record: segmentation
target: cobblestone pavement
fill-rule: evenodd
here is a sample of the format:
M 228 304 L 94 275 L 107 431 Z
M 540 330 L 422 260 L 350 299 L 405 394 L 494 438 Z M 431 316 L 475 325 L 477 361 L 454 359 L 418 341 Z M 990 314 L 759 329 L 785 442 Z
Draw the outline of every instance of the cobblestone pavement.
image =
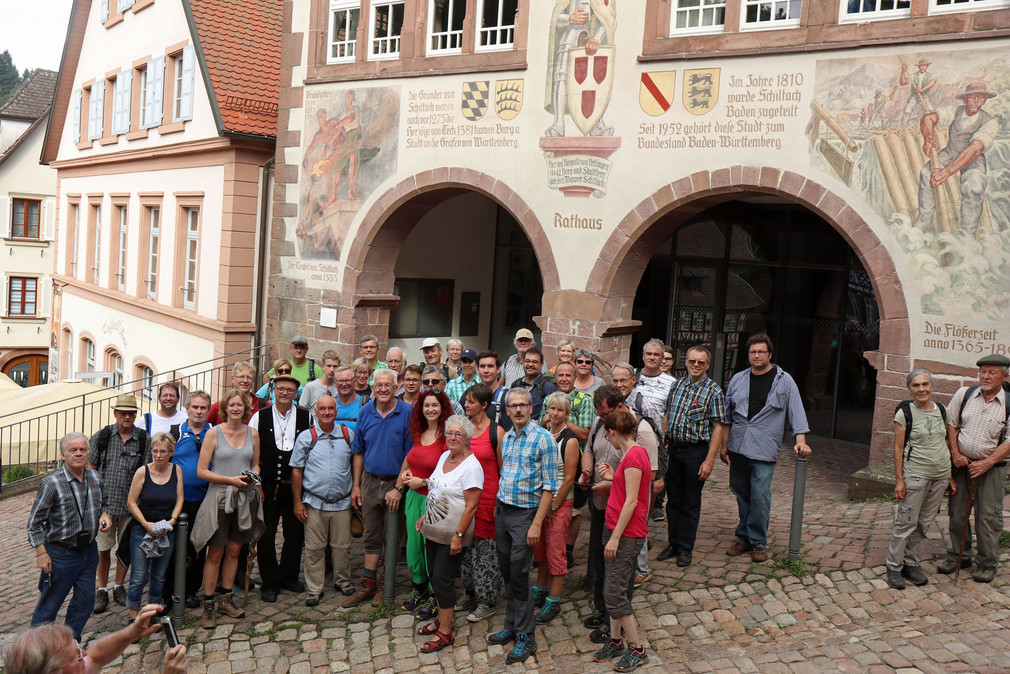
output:
M 851 502 L 844 498 L 847 476 L 867 463 L 867 447 L 812 437 L 815 454 L 810 460 L 802 554 L 796 565 L 786 565 L 794 457 L 785 451 L 775 475 L 770 550 L 774 559 L 762 565 L 724 555 L 735 526 L 735 502 L 727 487 L 728 470 L 719 463 L 706 491 L 694 565 L 681 570 L 672 562 L 651 561 L 652 579 L 635 593 L 634 606 L 651 657 L 642 671 L 739 672 L 1010 672 L 1010 588 L 1006 560 L 991 585 L 974 583 L 966 573 L 957 584 L 925 563 L 930 585 L 898 591 L 889 589 L 882 577 L 894 505 L 886 501 Z M 200 629 L 196 611 L 188 611 L 181 635 L 189 645 L 193 672 L 335 672 L 368 673 L 464 671 L 471 672 L 506 671 L 503 648 L 486 644 L 485 635 L 503 625 L 503 604 L 490 620 L 471 625 L 457 615 L 455 646 L 435 654 L 421 654 L 416 620 L 398 609 L 339 609 L 336 593 L 328 592 L 317 609 L 304 607 L 304 597 L 282 593 L 278 602 L 267 605 L 251 594 L 246 619 L 224 620 L 213 632 Z M 0 501 L 0 569 L 0 642 L 27 625 L 37 597 L 37 574 L 24 531 L 31 495 Z M 577 566 L 568 579 L 561 617 L 536 632 L 540 651 L 521 668 L 567 673 L 609 671 L 609 666 L 591 662 L 595 648 L 580 620 L 588 613 L 584 583 L 587 525 L 576 551 Z M 161 638 L 129 647 L 124 658 L 105 671 L 122 672 L 158 669 L 165 642 Z M 93 638 L 125 624 L 126 609 L 117 607 L 87 624 Z M 947 518 L 942 514 L 927 546 L 927 556 L 940 554 Z M 658 522 L 653 533 L 653 558 L 665 545 L 665 525 Z M 356 575 L 360 564 L 360 548 L 356 543 L 351 552 Z M 406 566 L 399 566 L 399 588 L 407 587 Z

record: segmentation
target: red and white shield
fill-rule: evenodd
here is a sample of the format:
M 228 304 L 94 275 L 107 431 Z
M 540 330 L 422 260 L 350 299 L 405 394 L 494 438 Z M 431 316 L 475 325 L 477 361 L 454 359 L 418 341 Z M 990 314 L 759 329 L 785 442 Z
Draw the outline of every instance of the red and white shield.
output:
M 568 110 L 575 124 L 584 135 L 588 134 L 601 119 L 609 103 L 613 87 L 615 63 L 614 58 L 615 50 L 613 46 L 600 46 L 594 55 L 589 55 L 584 47 L 572 48 L 569 55 L 567 91 L 568 95 Z

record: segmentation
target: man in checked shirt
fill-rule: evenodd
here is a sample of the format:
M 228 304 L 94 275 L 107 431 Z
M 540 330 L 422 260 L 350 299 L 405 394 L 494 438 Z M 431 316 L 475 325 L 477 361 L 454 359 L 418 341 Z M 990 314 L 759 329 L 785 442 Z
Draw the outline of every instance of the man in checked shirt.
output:
M 670 462 L 666 478 L 668 534 L 668 545 L 656 556 L 659 562 L 676 556 L 679 568 L 689 566 L 693 560 L 692 555 L 699 523 L 703 486 L 713 469 L 715 458 L 721 445 L 726 416 L 723 391 L 707 374 L 712 355 L 707 347 L 698 345 L 688 350 L 685 359 L 689 377 L 677 380 L 670 392 L 667 408 L 669 422 L 666 433 L 670 458 Z

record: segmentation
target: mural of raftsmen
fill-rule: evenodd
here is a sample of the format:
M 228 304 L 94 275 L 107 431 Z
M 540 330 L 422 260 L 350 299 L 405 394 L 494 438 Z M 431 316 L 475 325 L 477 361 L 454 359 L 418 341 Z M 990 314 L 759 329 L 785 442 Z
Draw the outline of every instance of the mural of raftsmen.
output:
M 920 58 L 916 65 L 918 71 L 909 76 L 908 71 L 908 64 L 902 62 L 899 78 L 900 85 L 910 87 L 908 98 L 902 113 L 901 124 L 906 126 L 916 113 L 921 117 L 930 111 L 925 105 L 931 91 L 937 86 L 937 79 L 928 70 L 931 62 L 925 58 Z
M 964 104 L 955 108 L 945 108 L 925 114 L 920 121 L 920 128 L 924 139 L 922 151 L 928 155 L 931 149 L 937 149 L 938 166 L 933 166 L 932 160 L 924 165 L 919 174 L 919 213 L 915 226 L 932 230 L 934 223 L 935 200 L 933 191 L 960 170 L 960 226 L 963 231 L 977 237 L 980 220 L 982 216 L 988 179 L 985 152 L 991 148 L 1000 130 L 999 120 L 982 109 L 987 100 L 996 96 L 984 84 L 972 83 L 958 97 Z M 940 124 L 949 125 L 947 146 L 941 149 L 935 137 L 935 127 Z
M 566 136 L 564 115 L 568 112 L 568 85 L 571 51 L 583 47 L 587 56 L 593 57 L 602 46 L 613 46 L 616 27 L 616 0 L 557 0 L 552 13 L 552 23 L 548 51 L 550 61 L 548 65 L 552 77 L 548 79 L 545 100 L 545 109 L 554 114 L 553 124 L 545 131 L 545 136 Z M 587 135 L 596 136 L 610 136 L 615 132 L 600 119 L 589 131 Z M 589 72 L 583 75 L 597 77 L 599 73 Z M 576 103 L 584 108 L 585 101 Z M 613 71 L 613 62 L 607 65 Z M 605 106 L 605 102 L 600 99 L 599 104 Z M 593 114 L 585 114 L 588 119 Z

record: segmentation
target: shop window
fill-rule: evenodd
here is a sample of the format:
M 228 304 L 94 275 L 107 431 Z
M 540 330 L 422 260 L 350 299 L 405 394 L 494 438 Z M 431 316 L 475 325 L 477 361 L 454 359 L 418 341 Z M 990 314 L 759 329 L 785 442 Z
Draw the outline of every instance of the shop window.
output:
M 454 281 L 450 279 L 396 279 L 394 293 L 400 296 L 399 306 L 390 312 L 390 338 L 412 338 L 451 335 L 454 298 Z

